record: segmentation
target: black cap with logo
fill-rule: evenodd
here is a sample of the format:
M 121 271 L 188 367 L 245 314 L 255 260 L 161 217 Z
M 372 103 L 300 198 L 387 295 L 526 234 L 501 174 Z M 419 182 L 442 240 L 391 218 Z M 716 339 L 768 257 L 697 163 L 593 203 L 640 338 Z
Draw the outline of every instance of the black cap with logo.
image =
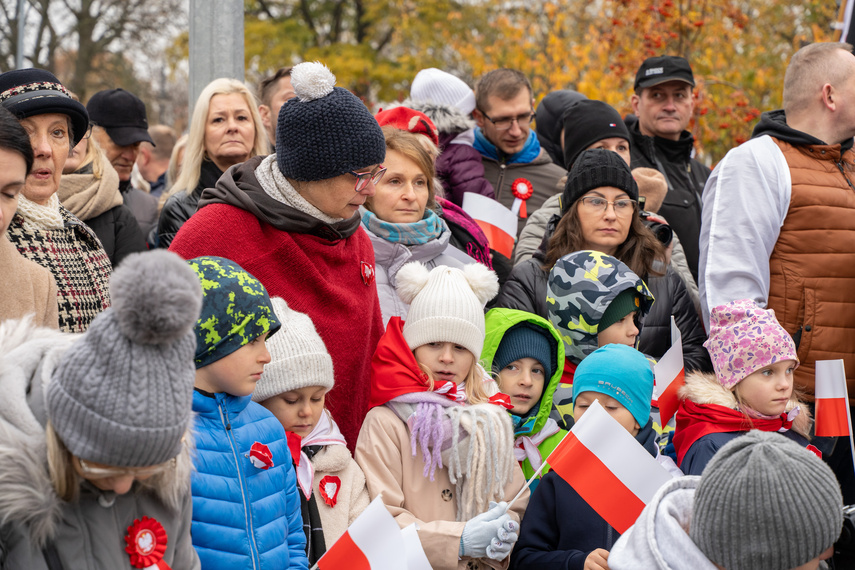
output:
M 646 59 L 639 68 L 636 76 L 634 88 L 636 92 L 642 89 L 673 80 L 686 82 L 694 88 L 695 84 L 692 70 L 688 61 L 684 57 L 664 55 Z
M 92 96 L 87 104 L 88 113 L 93 124 L 103 127 L 116 145 L 125 146 L 144 141 L 154 144 L 148 133 L 148 126 L 145 105 L 138 97 L 120 88 L 101 91 Z

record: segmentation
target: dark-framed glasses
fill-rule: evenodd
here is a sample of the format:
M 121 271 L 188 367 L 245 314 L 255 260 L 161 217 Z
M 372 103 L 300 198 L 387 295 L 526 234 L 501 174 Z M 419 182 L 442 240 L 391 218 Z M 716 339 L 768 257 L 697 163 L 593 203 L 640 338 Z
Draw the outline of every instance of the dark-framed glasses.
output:
M 507 130 L 511 128 L 512 124 L 516 121 L 518 125 L 529 123 L 534 119 L 535 114 L 532 110 L 528 113 L 519 115 L 515 117 L 503 117 L 495 119 L 491 118 L 481 110 L 481 114 L 491 122 L 497 130 Z
M 630 215 L 634 212 L 637 202 L 629 198 L 610 201 L 604 198 L 595 196 L 586 196 L 579 199 L 579 201 L 584 208 L 592 212 L 603 212 L 607 210 L 608 205 L 612 205 L 616 215 L 621 217 L 625 217 Z
M 377 185 L 386 172 L 386 167 L 380 164 L 375 171 L 369 172 L 361 172 L 351 171 L 351 174 L 357 177 L 354 189 L 357 194 L 366 188 L 370 181 Z

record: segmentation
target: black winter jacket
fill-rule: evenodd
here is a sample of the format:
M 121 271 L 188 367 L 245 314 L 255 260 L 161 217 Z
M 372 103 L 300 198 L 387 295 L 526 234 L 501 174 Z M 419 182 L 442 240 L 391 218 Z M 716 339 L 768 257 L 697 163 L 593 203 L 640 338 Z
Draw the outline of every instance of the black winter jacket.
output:
M 637 117 L 630 115 L 624 120 L 631 137 L 631 168 L 645 167 L 656 169 L 664 175 L 668 184 L 668 191 L 658 213 L 666 219 L 679 238 L 685 252 L 689 268 L 696 282 L 698 282 L 699 242 L 701 221 L 702 193 L 706 182 L 711 172 L 709 168 L 691 157 L 695 138 L 687 131 L 683 131 L 681 138 L 677 141 L 644 135 L 640 132 Z
M 157 248 L 168 248 L 179 229 L 197 210 L 198 203 L 203 190 L 207 188 L 213 188 L 223 173 L 213 162 L 207 160 L 202 163 L 199 182 L 191 193 L 179 192 L 169 197 L 166 201 L 161 212 L 157 228 Z
M 124 205 L 119 205 L 99 215 L 85 221 L 86 225 L 94 231 L 101 243 L 114 269 L 129 254 L 147 250 L 145 239 L 138 223 L 132 212 Z
M 712 365 L 703 343 L 706 339 L 706 335 L 684 283 L 669 266 L 664 276 L 645 279 L 655 299 L 650 312 L 645 318 L 639 339 L 639 351 L 658 360 L 671 347 L 670 318 L 673 314 L 682 336 L 684 363 L 686 372 L 693 370 L 712 371 Z M 548 318 L 546 299 L 548 272 L 542 269 L 543 253 L 539 250 L 532 258 L 515 266 L 509 278 L 501 288 L 495 306 L 526 311 Z

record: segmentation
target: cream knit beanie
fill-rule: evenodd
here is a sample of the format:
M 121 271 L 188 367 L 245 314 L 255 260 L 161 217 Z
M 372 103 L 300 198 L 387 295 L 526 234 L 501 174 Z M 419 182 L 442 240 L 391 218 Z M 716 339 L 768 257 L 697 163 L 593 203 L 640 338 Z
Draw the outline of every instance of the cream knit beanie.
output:
M 480 361 L 485 335 L 484 305 L 498 293 L 499 288 L 497 275 L 485 266 L 477 263 L 466 265 L 462 270 L 441 265 L 429 271 L 423 264 L 412 262 L 403 266 L 396 275 L 397 291 L 401 299 L 411 305 L 403 327 L 403 335 L 411 350 L 432 342 L 452 342 L 467 348 Z
M 476 108 L 476 101 L 474 91 L 464 81 L 449 73 L 435 68 L 428 68 L 419 71 L 412 82 L 410 95 L 411 99 L 421 102 L 430 102 L 454 107 L 464 115 L 469 115 Z
M 277 296 L 270 300 L 281 326 L 277 333 L 265 342 L 271 356 L 271 362 L 265 365 L 263 373 L 257 384 L 252 396 L 253 401 L 260 402 L 285 392 L 307 387 L 318 386 L 333 389 L 334 377 L 332 359 L 308 315 L 290 309 L 285 301 Z

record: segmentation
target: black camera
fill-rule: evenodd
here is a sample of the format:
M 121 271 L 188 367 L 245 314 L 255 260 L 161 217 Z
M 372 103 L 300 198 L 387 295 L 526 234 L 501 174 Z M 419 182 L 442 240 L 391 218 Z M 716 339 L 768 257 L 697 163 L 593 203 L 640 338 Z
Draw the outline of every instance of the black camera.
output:
M 834 545 L 834 555 L 829 561 L 828 567 L 832 570 L 849 570 L 855 568 L 855 505 L 849 505 L 844 507 L 843 512 L 844 516 L 843 527 L 840 536 Z
M 673 229 L 668 225 L 657 220 L 657 215 L 644 210 L 646 199 L 644 196 L 639 196 L 638 202 L 639 210 L 639 215 L 644 223 L 651 231 L 664 248 L 668 248 L 673 240 Z

